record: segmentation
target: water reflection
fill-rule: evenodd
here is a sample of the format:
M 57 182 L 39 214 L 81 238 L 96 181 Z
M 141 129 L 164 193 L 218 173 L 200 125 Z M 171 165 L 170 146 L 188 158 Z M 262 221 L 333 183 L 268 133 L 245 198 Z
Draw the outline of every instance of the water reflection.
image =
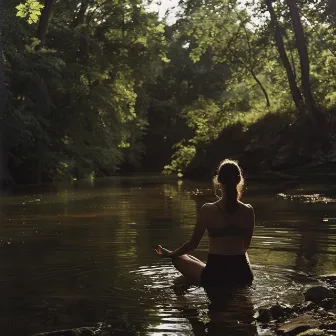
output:
M 186 286 L 184 280 L 169 262 L 163 264 L 159 261 L 152 265 L 131 272 L 135 279 L 140 279 L 150 291 L 150 295 L 156 299 L 150 312 L 149 325 L 146 329 L 148 335 L 202 335 L 206 334 L 213 335 L 233 334 L 244 335 L 257 335 L 257 326 L 254 321 L 253 316 L 257 307 L 267 305 L 271 305 L 277 302 L 295 304 L 301 300 L 301 293 L 305 285 L 313 282 L 304 273 L 300 274 L 291 270 L 278 267 L 254 266 L 255 278 L 254 286 L 244 291 L 232 292 L 219 292 L 207 293 L 201 288 Z M 142 297 L 147 296 L 148 292 L 144 291 Z
M 257 328 L 254 316 L 255 312 L 254 305 L 252 301 L 252 294 L 249 288 L 242 289 L 232 288 L 207 288 L 206 293 L 208 302 L 206 320 L 202 319 L 201 311 L 196 308 L 192 307 L 192 302 L 181 307 L 181 315 L 188 320 L 195 336 L 208 335 L 244 335 L 248 336 L 257 335 Z M 174 284 L 174 291 L 176 295 L 184 295 L 188 290 L 187 286 L 183 286 L 183 278 L 177 278 Z
M 207 326 L 208 330 L 208 335 L 221 335 L 225 334 L 230 335 L 230 334 L 239 335 L 257 335 L 257 330 L 256 323 L 254 320 L 254 306 L 252 302 L 252 295 L 246 290 L 234 291 L 223 291 L 219 293 L 217 289 L 214 293 L 207 293 L 210 300 L 209 311 L 209 315 L 210 321 Z
M 226 302 L 225 312 L 212 309 L 222 305 L 211 302 L 202 288 L 189 288 L 178 294 L 174 281 L 179 275 L 167 261 L 158 260 L 152 249 L 158 242 L 174 249 L 190 237 L 195 221 L 197 211 L 204 202 L 214 200 L 210 186 L 187 182 L 167 181 L 154 177 L 145 179 L 135 178 L 125 179 L 97 180 L 94 185 L 61 186 L 57 191 L 26 193 L 0 198 L 1 223 L 0 228 L 0 329 L 5 336 L 27 335 L 39 332 L 83 326 L 95 326 L 99 321 L 111 326 L 111 331 L 119 331 L 126 335 L 138 332 L 151 335 L 160 334 L 201 335 L 205 332 L 231 334 L 225 328 L 237 327 L 255 332 L 255 326 L 250 323 L 252 308 L 277 302 L 295 302 L 301 299 L 300 293 L 311 280 L 306 274 L 335 273 L 334 263 L 336 252 L 336 222 L 333 203 L 318 202 L 308 203 L 299 198 L 283 198 L 267 188 L 247 190 L 245 201 L 254 205 L 257 216 L 257 226 L 249 255 L 255 272 L 255 286 L 243 297 L 221 299 L 220 303 Z M 322 195 L 334 200 L 336 192 L 321 185 L 320 190 L 280 191 L 285 194 Z M 207 258 L 207 238 L 201 242 L 195 256 L 203 260 Z M 234 308 L 235 304 L 240 307 L 239 315 L 235 315 Z

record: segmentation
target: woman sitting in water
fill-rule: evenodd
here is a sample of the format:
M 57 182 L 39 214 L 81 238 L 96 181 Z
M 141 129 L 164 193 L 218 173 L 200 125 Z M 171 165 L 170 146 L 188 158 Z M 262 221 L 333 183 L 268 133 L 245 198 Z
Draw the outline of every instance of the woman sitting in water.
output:
M 195 226 L 191 239 L 175 251 L 171 251 L 158 245 L 155 250 L 160 257 L 171 257 L 174 265 L 178 271 L 182 273 L 190 284 L 201 285 L 206 288 L 217 286 L 238 285 L 250 285 L 253 280 L 253 274 L 250 267 L 247 252 L 251 242 L 255 223 L 254 211 L 251 205 L 242 203 L 240 199 L 244 183 L 244 181 L 241 170 L 237 162 L 230 160 L 224 160 L 219 166 L 217 175 L 214 178 L 215 187 L 220 187 L 222 196 L 216 202 L 204 204 L 200 210 L 199 217 Z M 205 264 L 198 259 L 187 254 L 197 248 L 206 230 L 208 231 L 209 239 L 209 251 L 207 263 Z

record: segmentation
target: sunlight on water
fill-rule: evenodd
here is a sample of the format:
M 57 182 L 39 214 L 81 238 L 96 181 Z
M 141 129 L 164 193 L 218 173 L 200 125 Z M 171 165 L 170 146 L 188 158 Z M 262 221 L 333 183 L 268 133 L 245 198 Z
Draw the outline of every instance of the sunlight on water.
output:
M 253 268 L 255 276 L 255 280 L 253 285 L 250 289 L 253 299 L 253 304 L 257 307 L 269 304 L 284 303 L 289 303 L 294 304 L 299 302 L 302 298 L 302 291 L 307 285 L 317 283 L 314 279 L 303 273 L 298 273 L 288 269 L 284 269 L 277 267 L 255 265 Z M 172 265 L 168 265 L 162 266 L 158 265 L 149 267 L 142 267 L 137 270 L 131 272 L 136 277 L 142 278 L 146 283 L 145 288 L 156 289 L 159 296 L 171 298 L 169 291 L 173 290 L 178 291 L 179 285 L 174 282 L 181 276 Z M 188 294 L 192 299 L 193 303 L 198 304 L 202 304 L 206 299 L 206 294 L 202 288 L 194 286 L 185 288 L 184 295 Z
M 303 201 L 301 202 L 310 203 L 335 203 L 336 201 L 336 199 L 334 198 L 326 197 L 325 195 L 319 194 L 303 194 L 291 195 L 287 195 L 283 193 L 279 193 L 278 196 L 285 199 Z
M 139 333 L 146 335 L 203 335 L 209 330 L 221 335 L 261 335 L 262 331 L 253 318 L 257 307 L 279 303 L 294 304 L 301 300 L 304 288 L 314 282 L 314 275 L 335 272 L 336 240 L 336 220 L 334 211 L 336 191 L 325 186 L 313 187 L 273 192 L 264 187 L 251 189 L 246 193 L 246 202 L 253 204 L 256 213 L 257 225 L 249 254 L 255 275 L 254 285 L 245 292 L 228 297 L 224 294 L 217 303 L 210 299 L 202 288 L 185 286 L 169 261 L 157 258 L 152 249 L 157 243 L 174 249 L 190 238 L 196 219 L 196 213 L 203 203 L 215 200 L 210 186 L 184 181 L 171 181 L 156 177 L 144 178 L 120 178 L 96 180 L 94 185 L 81 185 L 63 186 L 52 192 L 16 195 L 0 198 L 0 254 L 3 261 L 0 265 L 0 281 L 2 309 L 0 316 L 0 327 L 5 336 L 30 335 L 39 332 L 85 326 L 108 325 L 117 333 L 128 335 Z M 205 237 L 194 255 L 205 261 L 207 257 L 207 237 Z

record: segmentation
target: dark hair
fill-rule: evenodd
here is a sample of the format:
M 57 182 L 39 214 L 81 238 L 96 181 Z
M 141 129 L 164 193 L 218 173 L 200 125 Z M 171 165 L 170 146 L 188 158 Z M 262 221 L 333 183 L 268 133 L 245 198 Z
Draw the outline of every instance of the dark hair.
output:
M 237 161 L 226 159 L 221 162 L 216 173 L 214 180 L 215 187 L 217 185 L 221 185 L 225 191 L 226 199 L 226 210 L 229 214 L 233 212 L 238 208 L 238 201 L 241 197 L 244 184 L 244 180 L 241 169 Z

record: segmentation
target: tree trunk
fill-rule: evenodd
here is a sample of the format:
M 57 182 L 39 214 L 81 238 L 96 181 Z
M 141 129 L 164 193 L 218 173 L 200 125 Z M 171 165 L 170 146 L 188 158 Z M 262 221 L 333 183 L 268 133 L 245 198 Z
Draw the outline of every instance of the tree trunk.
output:
M 254 79 L 262 91 L 266 100 L 266 107 L 269 108 L 270 108 L 271 104 L 270 103 L 269 97 L 267 92 L 263 85 L 254 72 L 252 68 L 250 68 L 248 69 Z
M 4 69 L 3 46 L 3 36 L 4 12 L 5 7 L 4 0 L 0 0 L 0 190 L 6 187 L 13 182 L 8 168 L 8 153 L 6 143 L 6 124 L 6 100 L 7 96 L 6 93 L 5 80 Z
M 316 103 L 314 99 L 311 91 L 310 70 L 310 66 L 308 52 L 303 28 L 298 7 L 295 0 L 286 0 L 287 6 L 289 7 L 290 13 L 295 35 L 296 43 L 297 48 L 300 60 L 301 70 L 301 77 L 303 92 L 305 99 L 307 110 L 317 123 L 319 123 L 322 121 L 323 117 L 316 105 Z
M 244 20 L 236 9 L 234 9 L 235 12 L 237 16 L 241 22 L 241 27 L 242 25 L 246 38 L 246 39 L 248 50 L 248 54 L 249 66 L 244 66 L 251 74 L 253 78 L 262 91 L 264 95 L 266 102 L 266 108 L 270 108 L 271 105 L 270 102 L 268 94 L 265 88 L 257 76 L 255 72 L 253 67 L 252 54 L 252 47 L 250 41 L 249 34 L 246 27 Z
M 282 28 L 282 33 L 285 38 L 287 43 L 287 47 L 289 51 L 290 55 L 291 66 L 292 68 L 295 79 L 297 80 L 297 74 L 296 69 L 295 60 L 292 48 L 291 49 L 290 39 L 289 39 L 287 34 L 285 30 L 285 29 Z
M 249 71 L 255 81 L 262 91 L 264 95 L 266 102 L 266 108 L 268 108 L 269 109 L 271 105 L 270 102 L 269 96 L 266 89 L 261 82 L 257 76 L 254 70 L 252 59 L 252 47 L 249 38 L 248 32 L 245 25 L 244 21 L 241 17 L 239 13 L 235 11 L 236 14 L 239 19 L 244 30 L 246 36 L 246 40 L 249 54 L 248 55 L 248 61 L 249 65 L 247 65 L 243 62 L 239 60 L 239 57 L 237 57 L 236 53 L 231 47 L 231 43 L 233 39 L 227 44 L 227 47 L 231 54 L 238 58 L 237 59 L 237 60 L 241 65 L 243 67 L 248 71 Z M 229 30 L 224 26 L 224 29 L 228 32 L 226 33 L 230 34 Z
M 297 108 L 300 113 L 303 114 L 305 109 L 303 98 L 300 90 L 297 85 L 295 76 L 285 49 L 284 44 L 281 33 L 281 30 L 279 26 L 277 18 L 272 5 L 272 0 L 264 0 L 270 14 L 271 19 L 271 23 L 273 27 L 274 31 L 276 44 L 282 61 L 286 71 L 291 93 L 292 97 Z
M 84 26 L 86 15 L 87 10 L 89 5 L 89 0 L 82 0 L 81 5 L 78 12 L 76 17 L 73 22 L 74 29 L 75 28 L 79 27 L 78 33 L 79 32 L 80 34 L 79 41 L 79 45 L 77 55 L 77 59 L 80 60 L 81 64 L 85 64 L 88 58 L 89 47 L 89 43 L 88 41 L 89 37 L 88 28 Z
M 248 68 L 248 70 L 251 74 L 254 79 L 262 91 L 266 100 L 266 108 L 270 108 L 271 105 L 270 102 L 268 94 L 265 88 L 255 73 L 254 69 L 253 71 L 252 52 L 252 48 L 249 37 L 248 32 L 245 25 L 238 12 L 236 11 L 235 11 L 239 19 L 241 20 L 246 37 L 247 44 L 249 53 L 249 58 L 250 68 Z
M 46 39 L 46 35 L 48 28 L 52 10 L 55 0 L 45 0 L 44 3 L 44 7 L 42 10 L 36 34 L 36 36 L 41 42 L 40 47 L 44 47 Z
M 88 0 L 82 0 L 81 3 L 81 5 L 78 12 L 76 17 L 73 22 L 73 26 L 76 27 L 83 24 L 85 19 L 85 15 L 88 8 L 89 2 Z

